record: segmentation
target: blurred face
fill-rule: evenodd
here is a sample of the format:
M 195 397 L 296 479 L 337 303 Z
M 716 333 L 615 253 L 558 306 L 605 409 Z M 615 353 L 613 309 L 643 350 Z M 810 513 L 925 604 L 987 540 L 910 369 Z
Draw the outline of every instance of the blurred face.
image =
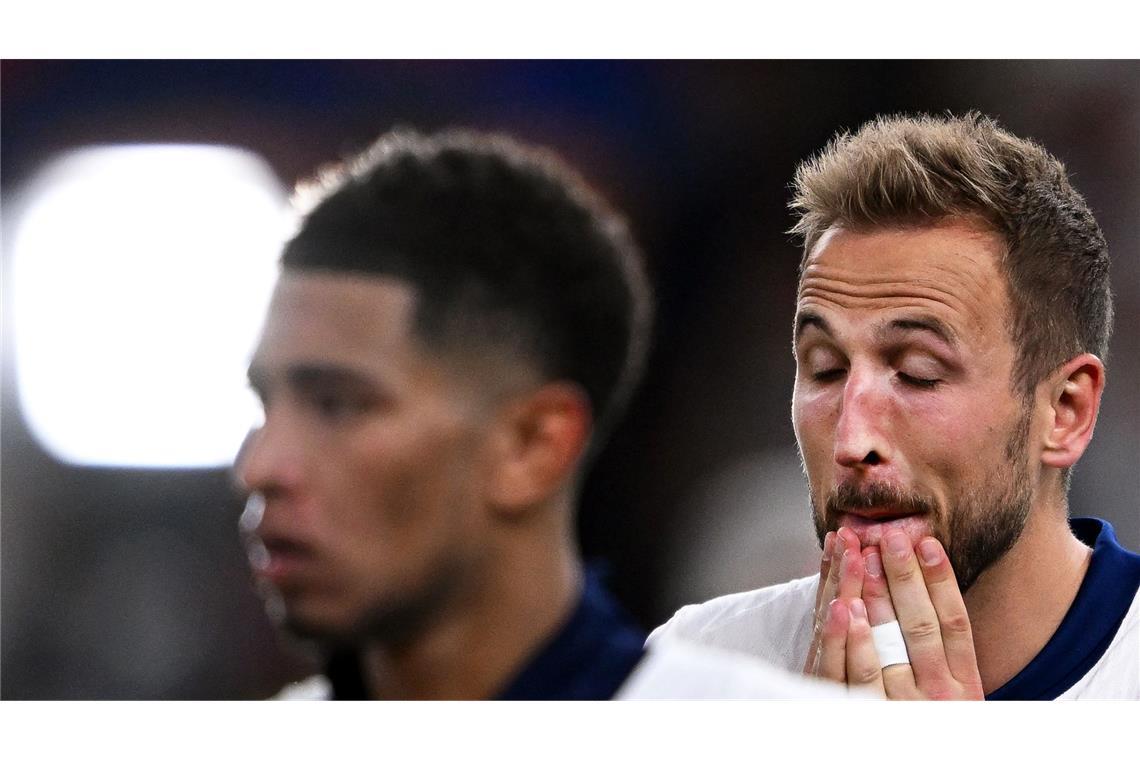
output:
M 809 482 L 814 522 L 821 541 L 825 532 L 849 525 L 865 546 L 877 544 L 887 527 L 903 528 L 914 542 L 930 534 L 944 543 L 963 589 L 1015 542 L 1024 525 L 1032 498 L 1027 451 L 1029 413 L 1010 385 L 1015 353 L 1007 333 L 1008 308 L 1003 276 L 997 268 L 1002 244 L 997 236 L 960 220 L 932 227 L 856 232 L 833 228 L 821 238 L 806 263 L 798 297 L 795 343 L 797 370 L 793 402 L 793 423 Z
M 272 598 L 283 603 L 284 623 L 297 632 L 310 637 L 351 640 L 365 635 L 394 641 L 410 635 L 447 604 L 478 569 L 483 536 L 480 503 L 483 412 L 472 384 L 461 382 L 418 344 L 411 333 L 415 292 L 399 281 L 381 277 L 285 271 L 280 280 L 248 375 L 265 408 L 265 426 L 252 433 L 236 465 L 238 478 L 253 494 L 242 521 L 251 538 L 250 556 L 256 574 Z

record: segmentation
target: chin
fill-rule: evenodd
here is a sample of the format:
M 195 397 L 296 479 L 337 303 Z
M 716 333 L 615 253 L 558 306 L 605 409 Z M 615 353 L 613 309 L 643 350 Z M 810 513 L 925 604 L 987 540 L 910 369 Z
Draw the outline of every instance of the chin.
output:
M 415 604 L 387 601 L 356 610 L 324 610 L 306 609 L 296 604 L 287 604 L 279 625 L 295 637 L 331 648 L 354 648 L 367 642 L 395 648 L 404 646 L 412 642 L 424 632 L 435 618 L 434 611 Z
M 327 645 L 338 646 L 358 642 L 360 638 L 356 626 L 332 619 L 329 616 L 303 612 L 286 606 L 285 612 L 279 622 L 280 627 L 293 637 L 305 641 Z
M 266 612 L 273 623 L 292 638 L 305 642 L 320 643 L 343 643 L 356 637 L 358 616 L 354 616 L 351 608 L 342 601 L 295 586 L 289 589 L 271 588 L 269 593 L 264 595 Z

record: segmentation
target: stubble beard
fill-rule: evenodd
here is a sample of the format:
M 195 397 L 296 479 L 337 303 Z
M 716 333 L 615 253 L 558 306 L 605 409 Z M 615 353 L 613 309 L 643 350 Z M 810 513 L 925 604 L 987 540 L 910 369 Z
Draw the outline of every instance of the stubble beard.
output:
M 940 510 L 934 502 L 918 492 L 870 487 L 862 489 L 845 485 L 835 489 L 825 498 L 826 509 L 820 511 L 813 493 L 809 498 L 812 517 L 821 549 L 827 532 L 838 530 L 839 509 L 873 505 L 897 505 L 902 510 L 930 515 L 931 533 L 945 548 L 962 594 L 974 585 L 980 575 L 1008 552 L 1020 537 L 1028 520 L 1033 498 L 1027 453 L 1030 412 L 1026 407 L 1007 440 L 1003 459 L 987 473 L 981 485 L 964 490 L 954 497 L 952 504 Z M 939 513 L 948 515 L 948 520 L 938 520 Z

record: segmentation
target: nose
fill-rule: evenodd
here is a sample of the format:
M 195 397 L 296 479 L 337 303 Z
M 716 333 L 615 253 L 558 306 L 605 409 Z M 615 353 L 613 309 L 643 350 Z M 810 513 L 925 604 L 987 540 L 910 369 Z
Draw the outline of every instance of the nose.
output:
M 892 458 L 889 442 L 889 389 L 880 386 L 880 380 L 872 374 L 859 372 L 853 367 L 849 372 L 835 433 L 835 461 L 841 467 L 863 469 L 886 463 Z
M 240 449 L 234 463 L 234 473 L 238 486 L 245 492 L 258 495 L 266 501 L 272 501 L 294 491 L 300 482 L 300 468 L 295 448 L 289 445 L 280 429 L 268 424 L 250 431 Z

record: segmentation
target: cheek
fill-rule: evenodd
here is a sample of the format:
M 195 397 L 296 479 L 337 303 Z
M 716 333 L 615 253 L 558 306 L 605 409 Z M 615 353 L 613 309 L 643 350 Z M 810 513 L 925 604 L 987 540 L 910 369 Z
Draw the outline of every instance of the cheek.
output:
M 448 425 L 421 419 L 412 423 L 373 430 L 370 435 L 360 437 L 346 454 L 342 493 L 346 504 L 353 505 L 343 519 L 365 530 L 381 531 L 386 542 L 403 541 L 413 543 L 423 536 L 425 540 L 448 529 L 448 523 L 454 521 L 456 511 L 466 508 L 474 481 L 471 458 L 461 432 Z
M 346 435 L 319 453 L 322 463 L 320 502 L 326 527 L 346 540 L 382 537 L 386 543 L 396 537 L 394 532 L 415 513 L 415 488 L 423 486 L 423 470 L 430 468 L 430 454 L 412 431 L 388 421 L 379 421 Z
M 995 411 L 1003 406 L 997 400 L 976 394 L 963 394 L 954 396 L 934 396 L 911 399 L 905 406 L 899 416 L 899 438 L 911 464 L 949 481 L 970 480 L 975 472 L 990 466 L 995 459 L 1003 456 L 1003 438 L 1001 426 L 993 423 Z
M 793 398 L 792 413 L 793 429 L 802 455 L 810 471 L 813 467 L 818 465 L 823 456 L 825 462 L 834 448 L 833 441 L 837 416 L 835 402 L 823 394 L 813 394 L 801 393 L 797 390 Z

